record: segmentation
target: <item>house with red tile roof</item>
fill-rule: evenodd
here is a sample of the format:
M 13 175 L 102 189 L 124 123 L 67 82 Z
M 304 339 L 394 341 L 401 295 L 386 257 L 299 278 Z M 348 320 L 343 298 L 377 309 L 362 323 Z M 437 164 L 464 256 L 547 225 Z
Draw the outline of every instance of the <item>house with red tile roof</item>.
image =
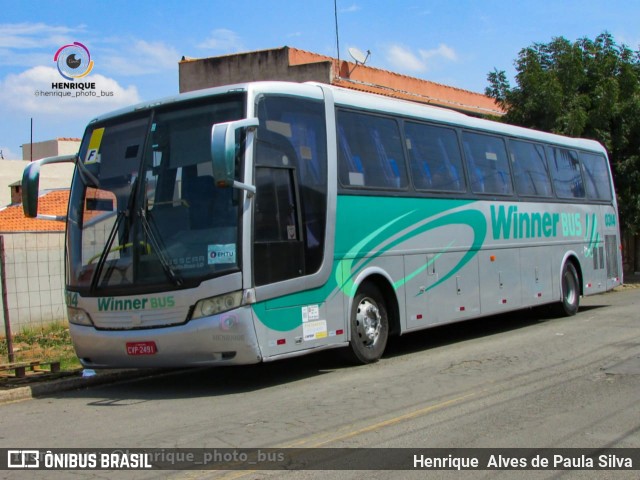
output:
M 60 221 L 44 220 L 25 217 L 21 203 L 15 203 L 0 210 L 0 234 L 14 232 L 64 232 L 65 228 L 65 223 Z M 66 216 L 69 196 L 69 189 L 58 189 L 41 192 L 38 202 L 38 213 L 46 215 Z
M 185 57 L 179 63 L 179 87 L 181 93 L 211 87 L 257 80 L 275 80 L 299 82 L 314 81 L 338 86 L 456 110 L 470 115 L 499 117 L 505 113 L 493 99 L 482 94 L 396 73 L 286 46 L 280 48 L 199 59 L 189 59 Z

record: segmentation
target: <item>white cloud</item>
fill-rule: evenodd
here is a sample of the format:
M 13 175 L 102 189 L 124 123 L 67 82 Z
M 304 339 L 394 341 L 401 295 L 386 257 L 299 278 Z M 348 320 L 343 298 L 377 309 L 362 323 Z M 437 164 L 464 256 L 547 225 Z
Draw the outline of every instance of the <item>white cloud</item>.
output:
M 60 89 L 52 89 L 52 83 L 66 82 L 54 67 L 39 66 L 27 70 L 19 74 L 10 74 L 0 81 L 0 103 L 6 111 L 41 117 L 58 117 L 62 120 L 70 117 L 85 118 L 139 102 L 140 98 L 136 86 L 122 87 L 116 80 L 97 74 L 90 75 L 82 79 L 82 83 L 95 83 L 95 90 L 86 89 L 84 93 L 95 92 L 96 96 L 89 95 L 75 97 L 78 90 Z M 63 94 L 70 91 L 71 96 L 47 96 L 48 92 L 57 92 Z
M 81 25 L 76 27 L 53 26 L 42 23 L 25 23 L 14 24 L 0 24 L 0 65 L 20 66 L 25 67 L 36 65 L 50 64 L 53 60 L 54 55 L 58 48 L 66 44 L 72 43 L 79 34 L 85 35 L 85 26 Z
M 176 70 L 180 56 L 178 52 L 174 47 L 168 46 L 161 42 L 150 42 L 142 40 L 131 40 L 126 43 L 126 47 L 115 49 L 111 48 L 106 50 L 98 51 L 99 55 L 94 56 L 96 59 L 96 68 L 102 68 L 114 74 L 129 75 L 142 75 L 156 73 L 168 70 Z
M 43 23 L 19 23 L 15 24 L 0 24 L 0 66 L 20 66 L 24 68 L 39 65 L 55 66 L 53 60 L 55 52 L 62 46 L 80 40 L 90 51 L 96 70 L 114 75 L 138 75 L 151 74 L 169 70 L 175 71 L 180 57 L 176 49 L 161 42 L 148 41 L 129 36 L 107 38 L 101 36 L 99 40 L 82 25 L 74 27 L 48 25 Z
M 227 52 L 237 52 L 242 51 L 245 49 L 238 34 L 233 31 L 226 29 L 217 29 L 212 31 L 209 37 L 198 45 L 197 48 Z
M 341 14 L 342 13 L 353 13 L 358 11 L 361 10 L 361 7 L 356 4 L 353 4 L 348 7 L 339 10 Z
M 426 65 L 424 61 L 408 49 L 399 45 L 391 45 L 386 51 L 385 56 L 388 62 L 396 69 L 400 71 L 422 71 L 426 70 Z
M 421 56 L 425 61 L 437 57 L 441 57 L 447 60 L 456 61 L 458 58 L 456 52 L 450 47 L 444 44 L 440 44 L 437 49 L 427 50 L 419 50 Z
M 406 47 L 396 44 L 394 44 L 387 47 L 385 53 L 386 60 L 391 64 L 393 68 L 399 71 L 416 72 L 424 72 L 428 70 L 436 60 L 443 59 L 449 61 L 457 61 L 458 57 L 454 49 L 444 44 L 440 44 L 436 49 L 426 50 L 420 49 L 415 53 Z
M 30 23 L 26 22 L 17 24 L 0 24 L 0 48 L 24 49 L 37 48 L 41 48 L 44 46 L 60 46 L 69 41 L 69 35 L 85 30 L 83 26 L 73 28 L 64 26 L 53 26 L 42 23 Z

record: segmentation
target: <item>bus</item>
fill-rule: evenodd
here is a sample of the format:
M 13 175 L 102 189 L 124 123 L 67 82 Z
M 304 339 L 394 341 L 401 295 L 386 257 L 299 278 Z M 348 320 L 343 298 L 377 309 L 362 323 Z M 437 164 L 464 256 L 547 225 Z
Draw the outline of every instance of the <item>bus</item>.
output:
M 564 137 L 468 116 L 459 112 L 318 83 L 252 82 L 192 92 L 126 108 L 90 121 L 77 155 L 47 158 L 26 167 L 23 180 L 25 215 L 37 218 L 38 176 L 44 164 L 66 161 L 76 162 L 66 220 L 66 300 L 71 334 L 78 357 L 86 368 L 206 366 L 266 362 L 339 347 L 358 364 L 380 360 L 389 337 L 440 325 L 549 304 L 564 316 L 576 314 L 581 296 L 604 292 L 622 284 L 621 242 L 615 192 L 605 149 L 595 141 Z

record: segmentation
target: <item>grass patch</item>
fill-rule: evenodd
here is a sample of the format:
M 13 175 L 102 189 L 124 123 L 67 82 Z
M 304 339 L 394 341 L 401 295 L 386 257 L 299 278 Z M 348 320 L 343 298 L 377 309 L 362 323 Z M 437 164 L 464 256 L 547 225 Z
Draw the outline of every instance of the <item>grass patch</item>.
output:
M 68 324 L 64 322 L 57 322 L 38 328 L 28 327 L 13 336 L 13 347 L 15 362 L 48 361 L 59 361 L 63 372 L 78 369 L 81 365 L 75 353 L 70 336 Z M 0 342 L 0 363 L 8 362 L 8 347 L 6 337 L 1 337 Z

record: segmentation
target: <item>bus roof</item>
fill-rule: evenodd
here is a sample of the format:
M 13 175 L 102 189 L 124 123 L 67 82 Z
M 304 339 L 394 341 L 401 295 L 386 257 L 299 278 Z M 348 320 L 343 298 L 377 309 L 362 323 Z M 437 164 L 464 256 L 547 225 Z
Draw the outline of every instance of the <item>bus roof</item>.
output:
M 277 81 L 259 81 L 203 89 L 136 104 L 96 117 L 89 123 L 93 123 L 163 105 L 185 102 L 207 97 L 237 92 L 268 93 L 301 95 L 322 100 L 323 96 L 321 87 L 332 91 L 336 105 L 398 115 L 460 127 L 537 141 L 556 144 L 568 147 L 594 151 L 607 154 L 604 148 L 598 141 L 563 136 L 471 116 L 452 110 L 436 106 L 426 105 L 411 101 L 391 98 L 377 94 L 357 91 L 341 87 L 315 82 L 300 83 Z

